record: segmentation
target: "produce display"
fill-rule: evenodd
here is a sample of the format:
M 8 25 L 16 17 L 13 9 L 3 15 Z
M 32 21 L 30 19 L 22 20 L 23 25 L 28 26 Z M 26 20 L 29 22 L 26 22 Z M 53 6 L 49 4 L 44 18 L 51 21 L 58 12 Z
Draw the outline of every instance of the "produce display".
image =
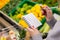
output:
M 32 7 L 31 5 L 25 4 L 24 4 L 22 8 L 20 8 L 18 7 L 15 12 L 15 15 L 12 15 L 10 12 L 10 17 L 20 24 L 23 28 L 27 28 L 28 26 L 28 25 L 22 18 L 22 16 L 26 15 L 30 13 L 33 13 L 39 21 L 43 21 L 41 20 L 46 16 L 42 15 L 42 9 L 41 7 L 43 7 L 44 6 L 43 4 L 40 8 L 40 5 L 38 4 L 37 4 Z
M 42 25 L 38 27 L 38 31 L 39 29 L 40 33 L 42 33 L 42 37 L 45 38 L 46 38 L 48 33 L 50 29 L 50 26 L 46 23 L 46 19 L 44 15 L 45 15 L 47 14 L 43 14 L 42 11 L 43 10 L 45 12 L 42 8 L 45 8 L 43 7 L 47 6 L 51 7 L 51 9 L 54 15 L 54 13 L 55 13 L 59 15 L 60 15 L 60 8 L 55 7 L 58 5 L 57 0 L 10 0 L 10 2 L 9 3 L 5 5 L 6 6 L 2 8 L 1 11 L 3 11 L 5 13 L 11 18 L 15 21 L 20 25 L 21 25 L 21 26 L 23 29 L 16 32 L 12 31 L 10 31 L 8 32 L 8 36 L 3 36 L 5 35 L 1 36 L 0 37 L 1 37 L 0 40 L 9 40 L 7 39 L 14 40 L 30 40 L 30 36 L 29 32 L 28 32 L 24 29 L 28 28 L 28 24 L 22 19 L 23 16 L 28 14 L 33 13 L 38 20 L 42 23 Z M 1 7 L 0 5 L 1 8 L 3 3 L 1 5 L 1 1 L 0 3 Z M 6 2 L 8 2 L 7 0 Z M 43 5 L 40 5 L 41 4 Z M 13 36 L 12 37 L 12 35 L 13 35 Z
M 57 0 L 33 0 L 31 1 L 37 2 L 41 4 L 46 4 L 51 7 L 58 6 L 58 4 Z
M 22 19 L 21 18 L 22 16 L 28 14 L 24 12 L 27 12 L 25 11 L 31 8 L 33 6 L 26 4 L 24 4 L 22 8 L 17 8 L 16 10 L 18 11 L 16 11 L 14 16 L 13 17 L 10 13 L 10 17 L 12 18 L 25 28 L 26 27 L 28 27 L 27 23 Z
M 16 6 L 22 1 L 25 1 L 23 0 L 10 0 L 10 1 L 4 8 L 0 9 L 7 14 Z M 30 1 L 34 1 L 40 4 L 46 4 L 51 7 L 56 6 L 58 6 L 57 0 L 28 0 Z
M 16 21 L 18 24 L 22 26 L 22 28 L 28 28 L 28 24 L 22 19 L 22 16 L 32 13 L 35 15 L 38 20 L 44 22 L 42 21 L 45 17 L 46 16 L 42 15 L 42 11 L 41 6 L 42 8 L 46 6 L 46 5 L 39 6 L 41 5 L 37 4 L 33 5 L 35 6 L 29 5 L 26 3 L 25 4 L 24 3 L 22 7 L 17 7 L 15 12 L 13 14 L 12 11 L 9 15 L 12 19 Z M 22 32 L 19 32 L 21 40 L 22 39 L 28 37 L 25 35 L 30 35 L 25 33 L 28 33 L 24 30 L 20 31 Z M 45 21 L 45 20 L 44 19 L 44 21 Z
M 33 13 L 36 17 L 37 19 L 41 21 L 41 20 L 46 16 L 42 15 L 42 9 L 39 4 L 34 5 L 31 9 L 30 9 L 25 12 L 28 13 Z M 42 7 L 43 7 L 43 6 L 42 5 Z

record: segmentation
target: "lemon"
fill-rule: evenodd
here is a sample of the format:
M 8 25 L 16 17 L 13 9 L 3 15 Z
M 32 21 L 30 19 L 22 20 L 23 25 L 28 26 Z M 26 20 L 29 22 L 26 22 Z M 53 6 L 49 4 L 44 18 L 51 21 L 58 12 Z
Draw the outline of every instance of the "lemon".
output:
M 20 25 L 24 28 L 28 28 L 28 24 L 23 20 L 21 19 L 19 22 Z
M 36 9 L 35 12 L 40 13 L 40 10 Z
M 17 18 L 21 18 L 23 15 L 21 13 L 17 15 Z
M 34 6 L 33 8 L 32 6 L 31 11 L 35 11 L 36 10 Z
M 35 16 L 36 18 L 38 15 L 38 13 L 34 12 L 32 12 Z
M 37 9 L 40 9 L 40 5 L 38 4 L 37 3 L 34 7 Z
M 40 17 L 42 18 L 46 17 L 44 16 L 44 15 Z
M 26 13 L 29 13 L 27 14 L 31 13 L 31 10 L 27 10 Z
M 5 37 L 1 37 L 1 40 L 6 40 L 6 38 Z
M 42 15 L 42 13 L 39 13 L 40 18 Z
M 40 6 L 43 8 L 47 6 L 45 3 L 44 5 Z
M 37 19 L 41 21 L 43 19 L 41 17 L 37 17 L 39 18 Z
M 24 12 L 25 10 L 25 8 L 21 8 L 21 12 Z

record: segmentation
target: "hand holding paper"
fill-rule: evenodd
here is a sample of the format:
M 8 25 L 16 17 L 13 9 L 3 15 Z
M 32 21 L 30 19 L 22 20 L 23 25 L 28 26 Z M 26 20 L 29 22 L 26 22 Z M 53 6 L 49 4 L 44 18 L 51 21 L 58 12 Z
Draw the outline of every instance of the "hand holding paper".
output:
M 22 17 L 28 24 L 30 27 L 33 26 L 36 28 L 42 25 L 42 23 L 31 13 Z

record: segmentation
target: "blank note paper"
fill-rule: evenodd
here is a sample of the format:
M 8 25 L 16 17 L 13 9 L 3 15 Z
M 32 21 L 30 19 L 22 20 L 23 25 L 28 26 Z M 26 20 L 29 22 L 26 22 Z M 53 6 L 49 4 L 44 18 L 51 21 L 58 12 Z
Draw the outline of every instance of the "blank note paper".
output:
M 31 13 L 22 17 L 28 24 L 30 27 L 33 26 L 36 28 L 42 25 L 42 23 Z

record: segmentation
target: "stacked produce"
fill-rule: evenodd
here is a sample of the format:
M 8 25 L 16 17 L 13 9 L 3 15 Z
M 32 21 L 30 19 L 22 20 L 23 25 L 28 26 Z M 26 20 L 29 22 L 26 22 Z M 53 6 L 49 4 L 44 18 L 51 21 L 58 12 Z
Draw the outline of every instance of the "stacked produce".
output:
M 51 6 L 57 6 L 58 3 L 57 3 L 57 0 L 32 0 L 35 1 L 35 2 L 32 2 L 30 3 L 30 1 L 28 2 L 27 0 L 25 3 L 23 3 L 24 1 L 22 3 L 19 4 L 19 6 L 15 7 L 18 3 L 22 1 L 20 0 L 17 1 L 17 0 L 10 0 L 10 2 L 3 9 L 1 9 L 3 12 L 7 13 L 7 14 L 10 13 L 10 15 L 9 15 L 13 20 L 15 20 L 18 24 L 21 25 L 22 28 L 28 28 L 28 24 L 22 18 L 24 15 L 30 14 L 30 13 L 33 13 L 35 16 L 39 21 L 42 21 L 46 17 L 42 14 L 42 8 L 45 7 L 46 5 L 40 5 L 40 2 L 41 4 L 46 4 L 51 7 Z M 30 34 L 27 31 L 23 29 L 23 30 L 19 31 L 19 33 L 16 32 L 16 34 L 14 32 L 10 31 L 10 33 L 9 33 L 9 37 L 6 38 L 6 37 L 4 37 L 2 36 L 0 40 L 8 40 L 10 38 L 10 40 L 13 40 L 15 39 L 18 40 L 18 39 L 22 39 L 23 40 L 25 38 L 25 40 L 29 40 L 30 39 Z M 44 24 L 42 23 L 43 24 L 41 28 L 39 28 L 39 31 L 43 34 L 43 38 L 45 36 L 45 33 L 48 33 L 49 30 L 50 30 L 50 28 L 49 25 L 46 22 Z M 53 13 L 57 13 L 60 14 L 60 9 L 59 8 L 56 8 L 56 9 L 55 8 L 52 8 L 53 10 L 52 9 Z M 10 12 L 15 7 L 15 9 L 12 12 Z M 0 5 L 2 5 L 3 3 L 0 2 Z M 19 34 L 19 35 L 17 35 L 17 37 L 14 35 Z M 39 4 L 36 3 L 35 2 L 38 2 Z M 8 1 L 5 1 L 8 2 Z M 20 4 L 22 4 L 20 5 Z M 2 7 L 0 6 L 0 7 Z M 57 12 L 57 11 L 59 11 Z M 12 37 L 14 37 L 12 38 Z M 12 36 L 13 35 L 13 36 Z M 18 37 L 19 37 L 19 38 Z M 8 39 L 7 38 L 8 38 Z M 18 38 L 18 39 L 17 38 Z
M 40 30 L 41 33 L 48 33 L 49 29 L 50 31 L 50 26 L 45 22 L 43 26 Z
M 47 4 L 48 6 L 52 7 L 55 6 L 53 7 L 58 6 L 58 4 L 57 0 L 31 0 L 42 4 Z
M 19 6 L 16 10 L 17 10 L 15 13 L 15 15 L 12 15 L 10 12 L 10 17 L 19 23 L 23 28 L 27 28 L 28 26 L 28 25 L 22 18 L 22 16 L 32 13 L 34 14 L 39 21 L 43 21 L 41 20 L 46 16 L 42 15 L 42 9 L 40 8 L 44 6 L 46 5 L 42 5 L 41 7 L 39 6 L 41 5 L 37 4 L 32 7 L 32 6 L 27 4 L 26 2 L 21 9 Z
M 33 13 L 38 20 L 41 21 L 46 17 L 42 14 L 42 8 L 46 6 L 47 5 L 34 4 L 35 3 L 29 4 L 26 2 L 24 3 L 22 3 L 22 5 L 17 6 L 16 9 L 15 9 L 11 12 L 10 12 L 9 16 L 14 20 L 20 25 L 21 25 L 22 28 L 28 28 L 28 24 L 22 19 L 23 16 L 28 14 Z M 39 31 L 42 33 L 48 33 L 48 32 L 50 28 L 47 24 L 46 22 L 44 25 L 43 23 L 44 27 L 43 25 L 42 27 Z M 24 30 L 20 32 L 19 32 L 21 40 L 22 39 L 23 39 L 27 37 L 27 35 L 29 35 L 29 33 L 28 33 Z M 33 5 L 32 6 L 32 4 L 33 4 Z M 28 39 L 29 39 L 29 38 L 28 37 Z
M 28 13 L 33 13 L 36 17 L 37 19 L 41 21 L 44 17 L 44 15 L 42 15 L 42 10 L 39 4 L 36 4 L 35 6 L 25 12 Z
M 21 25 L 24 27 L 22 28 L 24 28 L 28 27 L 27 23 L 22 19 L 22 16 L 28 14 L 24 12 L 27 12 L 25 11 L 31 8 L 33 6 L 26 4 L 24 4 L 22 8 L 18 8 L 16 9 L 17 11 L 16 10 L 14 17 L 11 13 L 10 16 L 10 17 L 16 21 Z

